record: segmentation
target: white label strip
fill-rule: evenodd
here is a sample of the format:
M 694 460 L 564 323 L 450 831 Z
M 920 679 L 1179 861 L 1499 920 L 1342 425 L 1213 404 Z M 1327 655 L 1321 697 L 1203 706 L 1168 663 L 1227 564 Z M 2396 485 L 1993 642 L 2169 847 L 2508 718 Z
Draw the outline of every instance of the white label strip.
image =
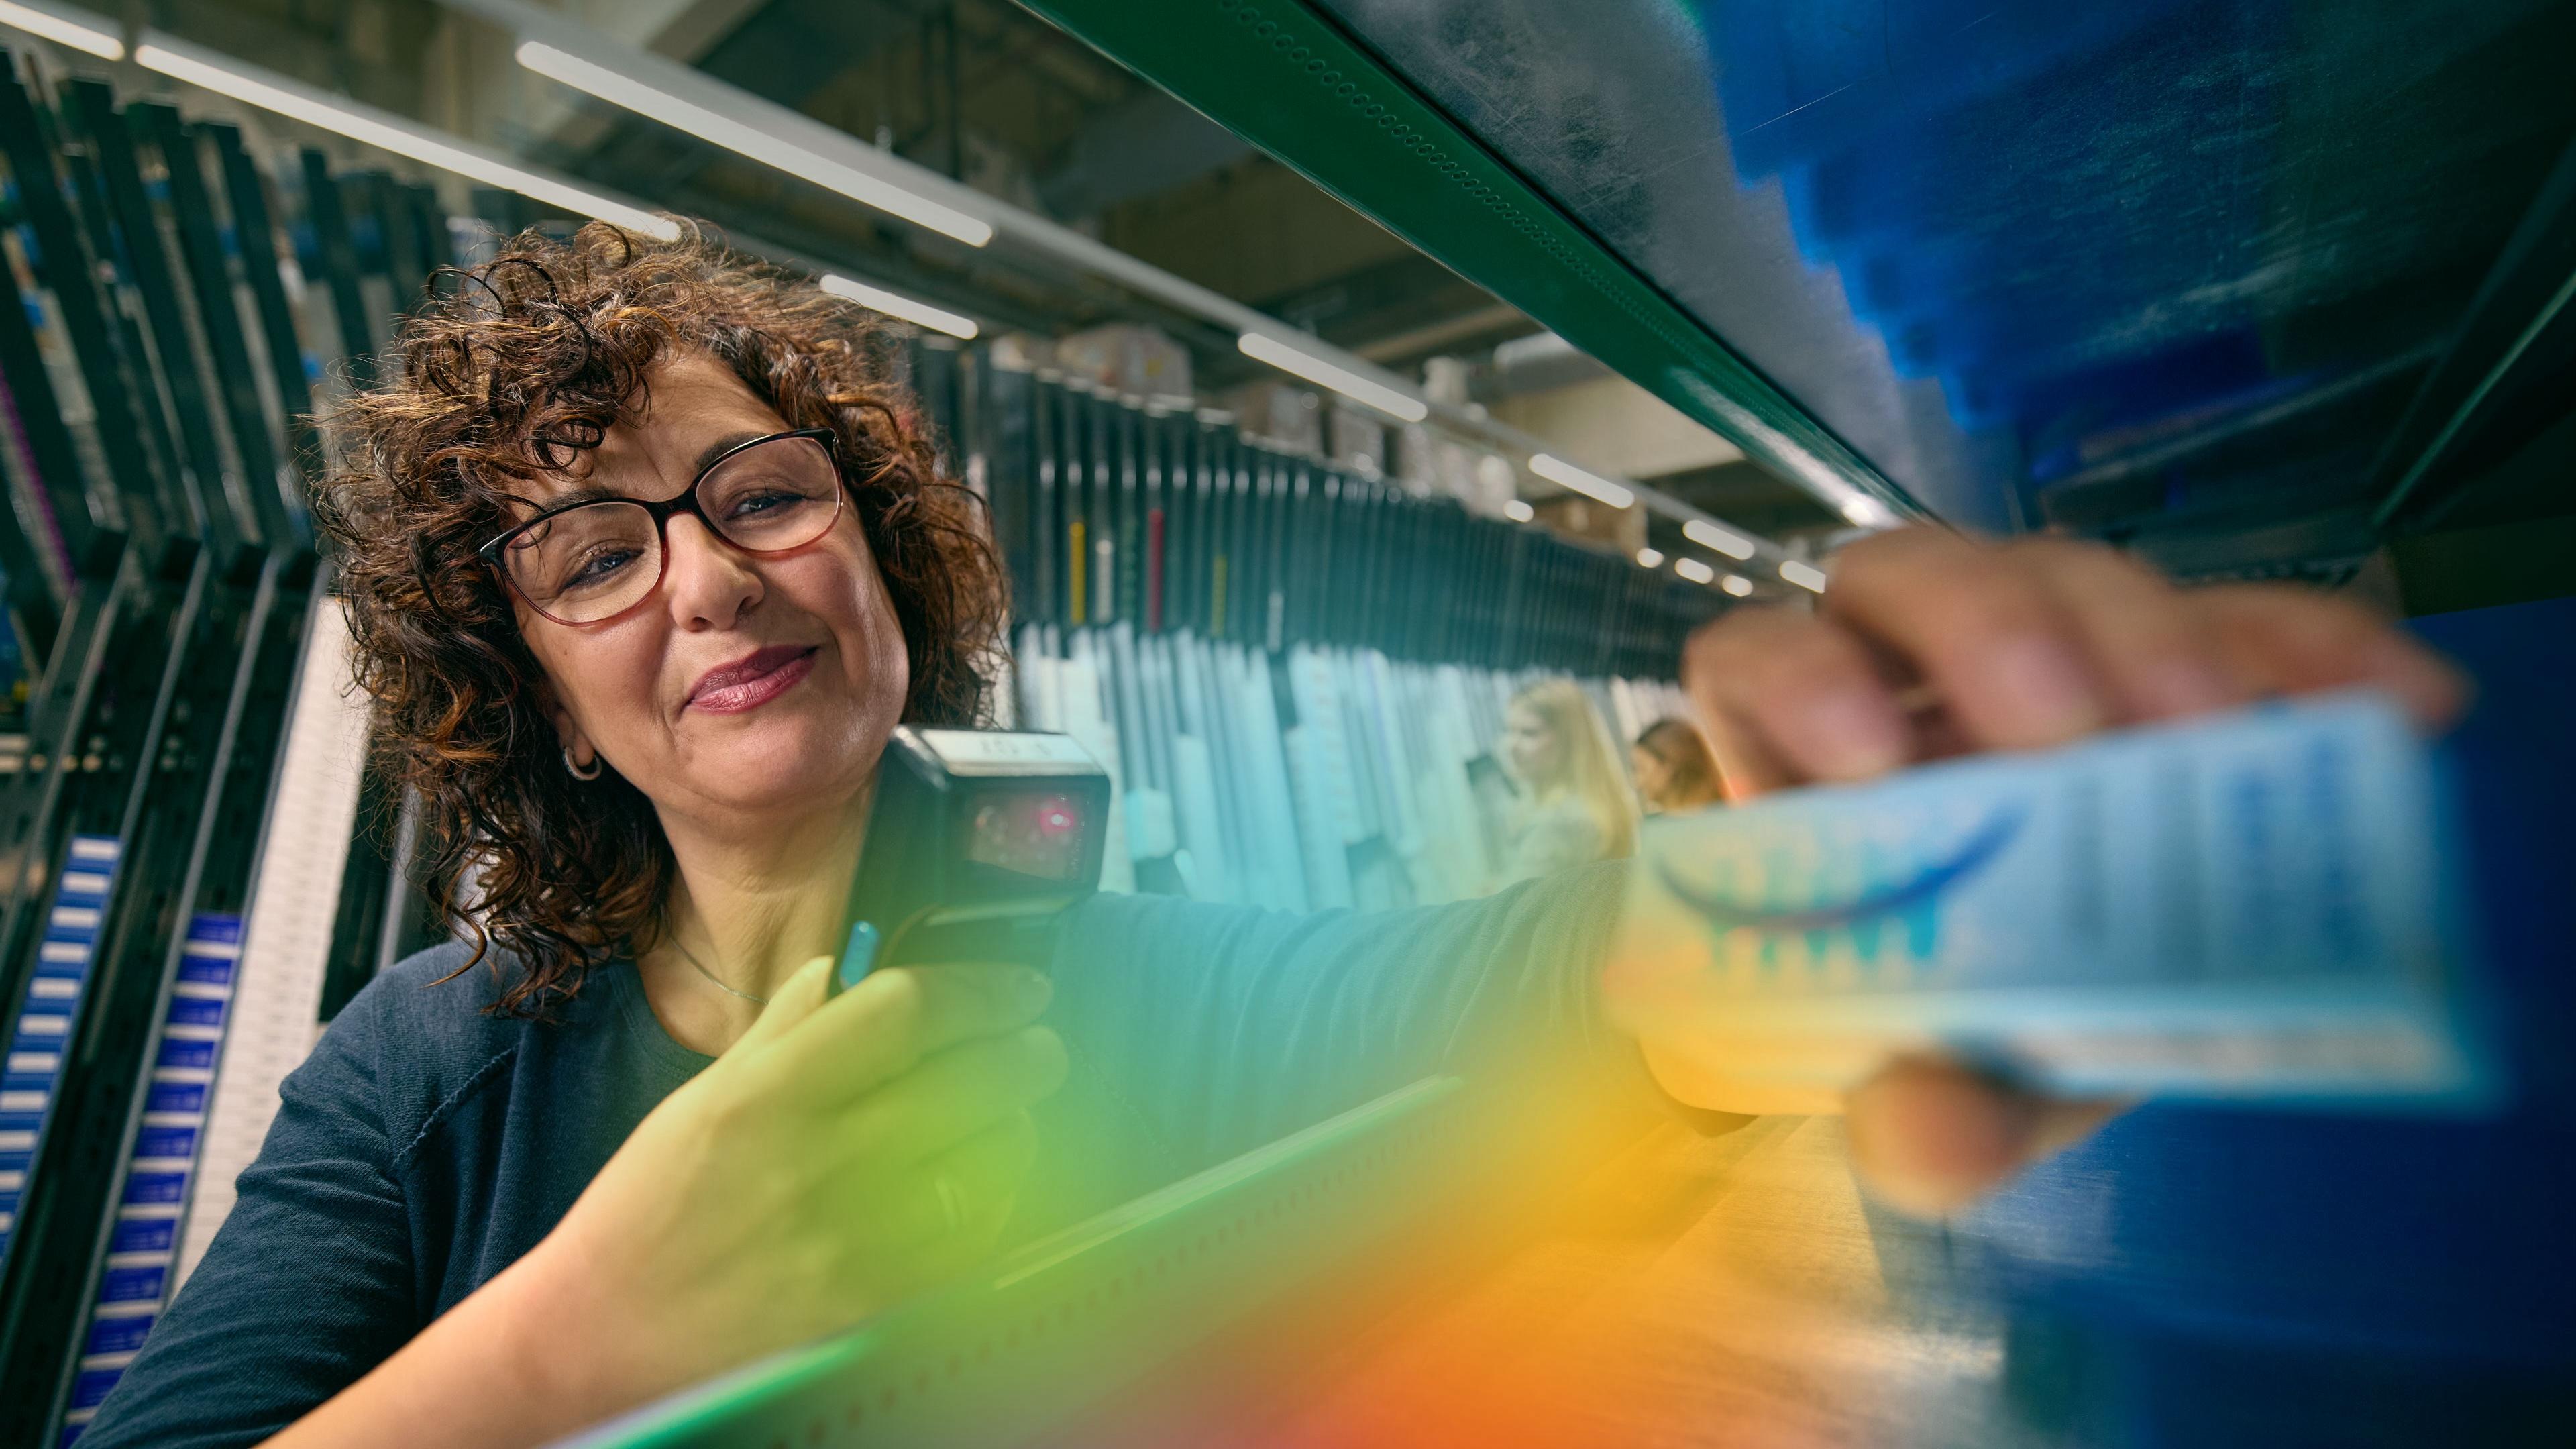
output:
M 1031 733 L 999 733 L 945 729 L 924 729 L 918 732 L 923 743 L 953 767 L 994 767 L 1061 768 L 1086 771 L 1097 767 L 1093 756 L 1081 743 L 1067 735 Z
M 233 1203 L 235 1179 L 256 1155 L 276 1112 L 281 1079 L 307 1056 L 316 1037 L 321 988 L 357 807 L 367 719 L 366 702 L 351 686 L 348 633 L 339 605 L 325 598 L 315 605 L 301 661 L 284 756 L 271 803 L 242 946 L 231 1036 L 215 1087 L 200 1170 L 196 1176 L 173 1292 L 192 1270 Z

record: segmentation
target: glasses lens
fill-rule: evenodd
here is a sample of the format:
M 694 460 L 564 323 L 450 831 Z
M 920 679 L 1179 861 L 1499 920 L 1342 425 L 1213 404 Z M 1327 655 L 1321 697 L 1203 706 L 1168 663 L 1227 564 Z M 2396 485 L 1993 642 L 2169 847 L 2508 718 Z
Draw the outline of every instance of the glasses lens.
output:
M 538 610 L 562 622 L 595 622 L 621 612 L 651 590 L 660 573 L 659 536 L 651 513 L 632 503 L 602 501 L 557 514 L 515 538 L 505 553 L 513 584 Z
M 812 542 L 830 528 L 837 516 L 842 492 L 837 468 L 823 444 L 813 438 L 787 437 L 767 441 L 730 456 L 705 477 L 698 488 L 702 512 L 719 532 L 738 547 L 755 552 L 785 551 Z

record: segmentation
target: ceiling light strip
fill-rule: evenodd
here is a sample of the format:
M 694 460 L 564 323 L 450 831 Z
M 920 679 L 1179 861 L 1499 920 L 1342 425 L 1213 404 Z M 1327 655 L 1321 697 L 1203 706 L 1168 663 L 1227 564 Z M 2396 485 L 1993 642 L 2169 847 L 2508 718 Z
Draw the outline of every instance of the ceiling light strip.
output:
M 1541 477 L 1617 509 L 1624 509 L 1634 505 L 1637 496 L 1631 489 L 1546 453 L 1538 453 L 1530 459 L 1530 469 Z
M 979 325 L 974 319 L 828 271 L 819 277 L 819 285 L 823 291 L 858 303 L 879 312 L 964 340 L 971 340 L 979 335 Z
M 828 158 L 780 136 L 657 87 L 626 72 L 606 67 L 539 40 L 524 40 L 515 50 L 522 67 L 592 96 L 972 246 L 983 247 L 991 241 L 995 231 L 989 222 Z
M 112 28 L 103 28 L 95 21 L 60 12 L 48 7 L 27 5 L 0 0 L 0 24 L 109 61 L 123 60 L 126 52 L 123 42 Z
M 1683 532 L 1691 540 L 1726 556 L 1739 561 L 1751 558 L 1757 550 L 1755 544 L 1745 537 L 1702 518 L 1690 518 L 1683 523 Z
M 1245 331 L 1238 339 L 1239 349 L 1247 356 L 1329 389 L 1407 422 L 1422 422 L 1430 412 L 1425 402 L 1261 332 Z
M 436 134 L 375 108 L 236 61 L 159 32 L 147 31 L 134 53 L 135 61 L 147 69 L 242 102 L 489 185 L 517 192 L 563 210 L 593 217 L 663 241 L 677 240 L 682 228 L 672 219 L 513 164 L 460 139 Z

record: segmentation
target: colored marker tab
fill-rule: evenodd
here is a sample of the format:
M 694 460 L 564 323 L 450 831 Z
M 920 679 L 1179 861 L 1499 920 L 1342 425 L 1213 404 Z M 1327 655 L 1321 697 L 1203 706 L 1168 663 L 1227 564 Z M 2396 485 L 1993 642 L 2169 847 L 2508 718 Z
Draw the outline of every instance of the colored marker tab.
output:
M 846 991 L 865 979 L 875 965 L 881 942 L 880 933 L 870 921 L 860 920 L 853 924 L 835 972 L 836 990 Z

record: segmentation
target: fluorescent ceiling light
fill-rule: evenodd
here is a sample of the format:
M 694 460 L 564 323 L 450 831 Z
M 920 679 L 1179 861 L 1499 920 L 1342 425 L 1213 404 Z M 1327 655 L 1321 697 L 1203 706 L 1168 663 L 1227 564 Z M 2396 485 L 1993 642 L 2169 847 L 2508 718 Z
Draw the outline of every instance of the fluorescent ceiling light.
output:
M 1686 535 L 1692 540 L 1738 561 L 1749 558 L 1756 552 L 1753 543 L 1742 536 L 1701 519 L 1694 518 L 1685 521 L 1683 528 Z
M 872 309 L 962 339 L 971 340 L 979 334 L 979 324 L 973 319 L 836 274 L 825 273 L 818 283 L 825 292 L 852 300 Z
M 563 84 L 973 246 L 982 247 L 992 240 L 993 228 L 988 222 L 833 160 L 760 129 L 544 43 L 525 40 L 516 50 L 517 61 L 525 68 Z
M 561 209 L 591 216 L 660 240 L 677 240 L 681 230 L 675 221 L 512 165 L 485 151 L 425 131 L 373 107 L 318 91 L 289 79 L 233 67 L 225 58 L 155 32 L 151 43 L 139 45 L 133 58 L 146 68 L 240 101 L 493 186 L 518 192 Z
M 1823 592 L 1828 579 L 1824 572 L 1806 563 L 1791 560 L 1781 562 L 1777 570 L 1783 579 L 1814 592 Z
M 1332 390 L 1410 423 L 1423 421 L 1428 415 L 1427 405 L 1418 399 L 1375 382 L 1345 368 L 1310 355 L 1263 333 L 1246 331 L 1239 336 L 1238 347 L 1245 355 Z
M 1530 469 L 1540 476 L 1567 488 L 1595 499 L 1613 508 L 1623 509 L 1634 505 L 1635 495 L 1629 488 L 1542 452 L 1530 459 Z
M 1504 506 L 1505 515 L 1516 522 L 1529 522 L 1534 516 L 1534 511 L 1528 503 L 1516 498 L 1507 501 Z
M 1863 527 L 1889 527 L 1898 522 L 1897 516 L 1880 501 L 1867 495 L 1854 493 L 1841 500 L 1839 509 L 1850 523 Z
M 1650 569 L 1658 567 L 1663 563 L 1665 556 L 1658 550 L 1649 547 L 1638 549 L 1635 560 L 1642 567 Z
M 0 25 L 4 25 L 110 61 L 122 60 L 126 52 L 119 35 L 50 11 L 0 0 Z
M 1748 596 L 1754 588 L 1751 580 L 1742 575 L 1730 573 L 1723 578 L 1720 587 L 1729 595 L 1740 597 Z
M 1675 572 L 1680 576 L 1694 583 L 1705 585 L 1711 583 L 1715 577 L 1714 569 L 1697 559 L 1683 558 L 1674 563 Z

